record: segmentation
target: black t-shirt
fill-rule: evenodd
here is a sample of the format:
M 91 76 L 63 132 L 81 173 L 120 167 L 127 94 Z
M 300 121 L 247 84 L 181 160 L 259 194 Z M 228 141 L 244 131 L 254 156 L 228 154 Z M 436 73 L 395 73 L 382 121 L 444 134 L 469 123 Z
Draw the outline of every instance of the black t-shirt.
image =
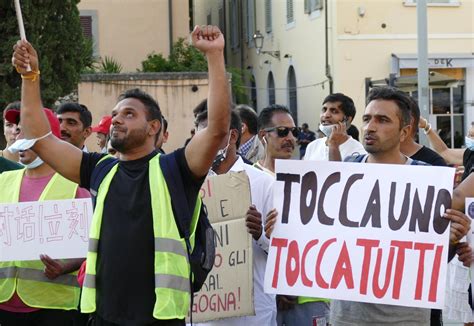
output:
M 472 171 L 474 160 L 474 151 L 470 150 L 471 149 L 466 148 L 463 155 L 463 164 L 465 169 L 462 178 L 462 180 L 466 179 Z
M 437 153 L 429 148 L 425 146 L 423 146 L 420 150 L 410 157 L 412 159 L 424 162 L 434 166 L 447 166 L 447 165 L 444 159 Z
M 107 194 L 104 201 L 104 206 L 98 251 L 96 284 L 97 288 L 97 313 L 105 320 L 122 325 L 141 325 L 156 324 L 157 320 L 152 317 L 155 300 L 154 263 L 154 245 L 153 222 L 148 167 L 148 162 L 158 154 L 153 152 L 139 160 L 127 161 L 120 161 L 117 171 L 112 180 Z M 196 180 L 192 175 L 187 164 L 183 148 L 166 155 L 175 155 L 182 178 L 190 211 L 194 210 L 195 202 L 203 180 Z M 93 153 L 83 153 L 80 172 L 81 182 L 80 186 L 89 189 L 92 172 L 98 162 L 105 154 Z

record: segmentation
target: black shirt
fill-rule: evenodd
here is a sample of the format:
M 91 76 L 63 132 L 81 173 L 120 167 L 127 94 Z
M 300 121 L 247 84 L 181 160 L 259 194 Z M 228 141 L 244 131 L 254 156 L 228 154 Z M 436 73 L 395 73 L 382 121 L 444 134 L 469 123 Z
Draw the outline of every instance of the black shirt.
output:
M 138 160 L 118 162 L 118 169 L 112 180 L 107 194 L 104 201 L 104 208 L 100 233 L 96 274 L 97 306 L 97 313 L 105 320 L 123 325 L 146 325 L 157 322 L 152 315 L 155 301 L 154 262 L 154 245 L 153 222 L 148 167 L 148 162 L 158 154 L 154 152 Z M 183 148 L 172 153 L 165 155 L 161 159 L 168 155 L 175 155 L 182 178 L 190 211 L 194 210 L 195 202 L 203 180 L 196 180 L 192 175 L 187 164 Z M 81 165 L 81 187 L 89 189 L 92 172 L 98 161 L 106 154 L 92 153 L 83 153 Z
M 437 153 L 429 148 L 425 146 L 423 146 L 420 150 L 410 157 L 412 159 L 424 162 L 434 166 L 447 166 L 447 165 L 444 159 Z
M 462 178 L 462 180 L 466 179 L 472 171 L 474 160 L 474 151 L 470 150 L 471 149 L 466 148 L 463 155 L 463 165 L 465 169 Z

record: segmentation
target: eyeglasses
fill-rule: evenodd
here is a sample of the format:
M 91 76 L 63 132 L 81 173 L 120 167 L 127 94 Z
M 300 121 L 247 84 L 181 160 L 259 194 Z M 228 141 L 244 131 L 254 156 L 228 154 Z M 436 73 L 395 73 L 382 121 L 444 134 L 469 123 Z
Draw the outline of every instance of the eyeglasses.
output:
M 298 137 L 299 133 L 299 129 L 296 127 L 288 127 L 279 126 L 270 128 L 263 129 L 268 132 L 275 131 L 277 132 L 278 137 L 282 138 L 288 136 L 288 135 L 291 130 L 292 135 L 296 138 Z

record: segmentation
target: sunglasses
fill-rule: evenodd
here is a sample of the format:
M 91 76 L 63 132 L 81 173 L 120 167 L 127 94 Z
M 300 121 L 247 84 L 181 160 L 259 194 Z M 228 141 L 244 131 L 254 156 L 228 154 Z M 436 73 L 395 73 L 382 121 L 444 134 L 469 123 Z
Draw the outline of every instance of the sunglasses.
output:
M 296 138 L 298 137 L 299 133 L 299 129 L 296 127 L 288 127 L 278 126 L 280 127 L 275 127 L 264 129 L 266 132 L 276 131 L 278 137 L 282 138 L 288 136 L 288 135 L 291 130 L 292 135 Z

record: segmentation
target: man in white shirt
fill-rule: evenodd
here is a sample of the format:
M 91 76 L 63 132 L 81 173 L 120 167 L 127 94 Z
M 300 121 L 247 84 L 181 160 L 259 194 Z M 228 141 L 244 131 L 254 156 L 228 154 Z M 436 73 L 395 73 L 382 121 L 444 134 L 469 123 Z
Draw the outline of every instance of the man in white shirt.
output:
M 317 139 L 312 142 L 307 146 L 304 160 L 329 161 L 341 161 L 348 156 L 366 153 L 361 143 L 355 140 L 347 134 L 347 129 L 351 124 L 356 112 L 353 100 L 349 97 L 341 93 L 336 93 L 327 96 L 324 100 L 320 116 L 320 124 L 319 128 L 325 137 Z
M 232 110 L 230 129 L 228 136 L 223 139 L 220 149 L 214 161 L 210 175 L 215 174 L 219 175 L 231 172 L 245 171 L 249 179 L 252 205 L 249 207 L 249 211 L 257 211 L 262 214 L 247 214 L 246 224 L 249 232 L 253 237 L 253 261 L 254 295 L 255 316 L 249 316 L 234 318 L 228 318 L 221 320 L 208 322 L 206 325 L 265 326 L 276 325 L 276 314 L 275 295 L 264 293 L 264 277 L 269 241 L 263 230 L 263 225 L 262 216 L 265 217 L 272 208 L 273 202 L 273 197 L 272 188 L 274 180 L 271 176 L 250 165 L 246 164 L 243 160 L 237 153 L 237 149 L 240 144 L 242 126 L 240 118 L 236 112 Z M 199 131 L 207 126 L 207 110 L 197 115 L 196 120 L 196 130 Z

